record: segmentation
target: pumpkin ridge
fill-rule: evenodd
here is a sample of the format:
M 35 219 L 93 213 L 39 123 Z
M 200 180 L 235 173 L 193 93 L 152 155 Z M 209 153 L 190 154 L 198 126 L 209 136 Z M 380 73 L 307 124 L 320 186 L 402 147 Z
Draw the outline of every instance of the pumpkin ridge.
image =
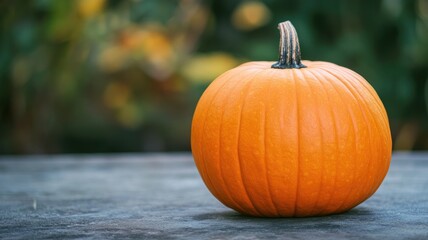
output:
M 384 176 L 381 178 L 378 176 L 386 175 L 386 172 L 385 174 L 381 174 L 380 171 L 385 171 L 381 168 L 379 168 L 378 167 L 376 176 L 378 179 L 378 180 L 374 182 L 377 182 L 377 184 L 372 184 L 372 194 L 371 192 L 370 197 L 377 189 L 380 185 L 384 178 Z M 379 131 L 379 127 L 383 128 L 383 121 L 380 122 L 380 125 L 379 123 L 373 115 L 373 111 L 369 111 L 369 113 L 374 121 L 374 125 L 376 126 L 377 132 L 383 135 L 384 135 L 384 131 Z M 380 113 L 383 117 L 383 115 L 379 108 L 380 108 L 379 104 L 376 104 L 377 108 L 375 109 L 376 113 Z M 377 102 L 377 98 L 374 97 L 370 91 L 366 88 L 366 90 L 370 96 L 371 97 Z M 363 97 L 358 91 L 352 83 L 350 83 L 350 84 L 360 96 L 361 97 Z M 343 71 L 341 72 L 345 74 L 343 75 L 347 75 L 353 77 L 353 76 Z M 347 81 L 349 82 L 353 82 L 348 79 L 346 76 L 343 77 L 349 80 Z M 380 129 L 383 130 L 385 129 Z
M 331 102 L 332 102 L 330 98 L 326 87 L 325 86 L 324 82 L 320 79 L 318 79 L 322 87 L 322 88 L 326 93 L 327 98 L 326 102 L 329 107 L 331 119 L 333 120 L 334 124 L 332 124 L 333 128 L 334 128 L 335 144 L 334 144 L 337 151 L 336 150 L 335 158 L 337 158 L 337 152 L 339 149 L 339 144 L 337 132 L 337 121 L 333 110 L 331 106 L 332 106 Z M 325 202 L 325 206 L 329 206 L 335 192 L 335 188 L 337 183 L 338 167 L 337 161 L 333 161 L 335 162 L 334 182 L 332 185 L 332 191 L 330 192 L 330 196 L 326 203 Z M 322 214 L 324 214 L 324 212 L 321 208 L 321 211 L 316 213 L 317 215 Z M 324 80 L 326 79 L 323 76 Z
M 311 89 L 311 84 L 308 80 L 305 74 L 306 70 L 305 72 L 301 71 L 295 71 L 296 75 L 298 76 L 297 79 L 299 79 L 299 83 L 305 83 L 305 85 L 306 85 L 304 89 L 306 93 L 307 88 L 308 89 L 310 93 L 310 96 L 305 96 L 306 99 L 310 97 L 311 97 L 313 101 L 314 95 Z M 299 144 L 301 150 L 302 149 L 301 145 L 305 146 L 306 145 L 303 141 L 303 144 L 301 143 L 302 141 L 301 139 L 303 138 L 307 139 L 306 135 L 302 133 L 300 135 L 299 133 L 300 145 Z M 300 213 L 301 216 L 305 216 L 310 214 L 307 213 L 311 211 L 307 211 L 303 213 Z M 301 159 L 302 155 L 300 153 L 299 159 L 302 160 L 301 163 L 305 163 L 305 161 Z M 299 127 L 300 131 L 306 126 L 302 125 Z M 300 192 L 302 191 L 301 186 L 301 184 L 299 184 L 299 188 Z M 315 114 L 318 121 L 319 117 L 318 114 Z M 306 165 L 303 169 L 308 169 L 308 167 Z M 299 105 L 300 103 L 305 101 L 299 101 Z M 303 168 L 301 166 L 300 168 L 301 170 Z M 305 206 L 305 209 L 309 208 Z M 303 150 L 299 151 L 302 152 L 303 152 Z M 300 164 L 299 166 L 302 165 L 304 164 Z M 300 113 L 302 112 L 301 110 Z
M 355 153 L 357 153 L 358 146 L 357 145 L 357 138 L 356 134 L 357 130 L 355 121 L 355 117 L 349 109 L 350 108 L 345 108 L 347 109 L 348 117 L 352 122 L 352 129 L 354 142 L 353 146 L 354 146 Z M 341 209 L 345 203 L 347 203 L 350 196 L 354 188 L 350 188 L 348 192 L 340 205 L 332 212 L 335 212 Z M 342 100 L 342 102 L 345 102 L 343 98 L 343 93 L 337 89 L 335 85 L 330 82 L 329 82 L 338 94 L 338 95 Z M 341 84 L 345 86 L 345 88 L 351 95 L 355 102 L 358 102 L 358 100 L 345 84 L 343 84 L 341 80 L 339 78 L 339 82 L 341 82 Z M 354 185 L 356 176 L 355 171 L 353 171 L 352 174 L 351 186 L 353 186 Z M 353 158 L 353 168 L 355 168 L 356 164 L 355 155 Z
M 265 163 L 266 174 L 265 174 L 269 196 L 273 206 L 277 216 L 279 213 L 278 207 L 273 198 L 273 196 L 271 188 L 271 184 L 269 179 L 268 170 L 268 166 L 266 150 L 267 146 L 266 145 L 267 121 L 267 113 L 266 106 L 264 103 L 263 107 L 264 117 L 264 121 L 263 126 L 264 124 L 263 130 L 264 128 L 263 137 L 263 145 L 264 149 L 263 154 L 264 163 Z M 273 87 L 270 86 L 272 85 L 270 80 L 269 83 L 266 83 L 267 85 L 266 89 L 269 90 Z M 271 80 L 273 75 L 273 73 L 271 73 L 269 78 L 268 76 L 267 79 Z M 268 93 L 271 91 L 267 91 Z
M 231 200 L 235 208 L 239 209 L 242 212 L 244 212 L 241 207 L 235 200 L 230 193 L 228 186 L 226 184 L 224 174 L 222 168 L 222 156 L 221 152 L 222 148 L 222 129 L 224 113 L 226 108 L 226 104 L 228 103 L 227 98 L 226 98 L 224 106 L 222 109 L 221 114 L 221 119 L 219 127 L 219 150 L 218 148 L 219 154 L 219 158 L 218 162 L 221 179 L 224 190 L 226 194 Z M 235 85 L 229 90 L 229 92 L 233 92 L 236 87 L 239 86 L 239 81 L 235 81 Z M 243 71 L 241 71 L 241 75 Z M 247 74 L 245 75 L 249 75 L 251 74 Z
M 380 99 L 375 90 L 362 76 L 355 72 L 345 68 L 339 66 L 339 68 L 338 70 L 343 73 L 347 73 L 347 75 L 348 75 L 357 82 L 361 84 L 371 96 L 375 101 L 376 99 L 375 103 L 379 110 L 384 114 L 381 115 L 386 115 L 384 110 L 385 110 L 384 106 L 381 103 Z M 353 82 L 355 81 L 351 81 L 349 82 Z
M 316 210 L 316 208 L 319 202 L 320 193 L 323 188 L 323 173 L 325 160 L 324 155 L 324 148 L 322 142 L 321 142 L 320 147 L 320 152 L 321 150 L 320 156 L 322 156 L 321 165 L 320 177 L 320 181 L 319 188 L 317 192 L 317 197 L 315 203 L 312 208 L 310 212 L 309 210 L 309 215 L 313 215 L 314 210 Z M 317 115 L 316 113 L 317 118 L 317 122 L 321 141 L 322 141 L 324 140 L 323 132 L 321 126 L 321 121 L 319 115 L 320 114 L 317 107 Z M 307 73 L 311 74 L 314 79 L 315 80 L 319 82 L 320 82 L 321 88 L 326 94 L 327 96 L 327 93 L 317 76 L 311 71 L 305 71 L 305 73 Z M 313 90 L 311 86 L 311 84 L 309 84 L 309 88 L 311 92 L 311 96 L 313 94 Z
M 378 185 L 379 179 L 384 179 L 379 177 L 381 175 L 380 172 L 381 170 L 382 172 L 382 168 L 377 167 L 375 176 L 373 179 L 373 183 L 371 184 L 371 188 L 370 192 L 369 197 L 372 196 L 377 189 L 380 185 Z M 368 110 L 368 114 L 370 115 L 374 125 L 377 131 L 375 131 L 383 135 L 383 131 L 380 131 L 379 127 L 379 123 L 375 117 L 374 118 L 372 109 L 369 108 Z M 366 90 L 368 92 L 369 97 L 373 97 L 370 92 Z M 357 89 L 354 90 L 362 97 L 360 93 L 359 93 Z M 351 88 L 356 88 L 352 85 L 354 84 L 349 84 L 353 87 Z M 378 157 L 374 159 L 384 159 Z M 377 150 L 376 153 L 379 157 L 379 154 Z M 343 77 L 347 79 L 345 76 Z
M 257 74 L 254 74 L 250 80 L 249 79 L 244 88 L 242 89 L 245 89 L 242 99 L 243 99 L 240 113 L 239 117 L 238 126 L 239 132 L 237 142 L 237 153 L 238 153 L 237 157 L 240 170 L 240 177 L 243 187 L 245 193 L 254 209 L 258 214 L 258 215 L 263 216 L 263 215 L 259 209 L 257 208 L 250 195 L 248 192 L 247 187 L 245 183 L 243 175 L 244 173 L 241 162 L 240 145 L 241 134 L 242 126 L 241 122 L 243 117 L 243 111 L 245 104 L 247 96 L 248 98 L 248 93 L 252 84 L 256 78 Z
M 385 130 L 389 133 L 388 135 L 389 145 L 392 145 L 392 140 L 390 134 L 390 129 L 387 112 L 380 98 L 377 94 L 374 88 L 365 80 L 359 75 L 357 73 L 350 71 L 348 71 L 350 75 L 354 78 L 366 88 L 375 100 L 377 102 L 378 108 L 378 110 L 383 114 L 381 114 L 383 118 L 382 124 L 385 128 Z M 389 168 L 389 164 L 387 164 L 388 169 Z
M 199 142 L 202 161 L 200 161 L 201 163 L 203 172 L 206 177 L 207 185 L 209 189 L 210 190 L 214 192 L 212 193 L 216 196 L 220 194 L 219 193 L 216 188 L 214 183 L 212 185 L 212 181 L 207 170 L 207 168 L 205 162 L 206 157 L 205 156 L 204 146 L 202 143 L 204 142 L 205 130 L 207 120 L 208 116 L 208 113 L 213 102 L 216 97 L 222 89 L 229 81 L 233 77 L 232 73 L 224 82 L 217 90 L 208 103 L 206 109 L 207 109 L 204 116 L 201 117 L 203 118 L 202 125 L 202 135 L 200 143 Z M 243 73 L 243 70 L 239 71 Z
M 342 69 L 342 73 L 343 72 L 347 73 L 367 90 L 371 96 L 375 101 L 378 108 L 379 113 L 380 112 L 383 119 L 381 122 L 385 130 L 389 131 L 390 128 L 388 120 L 387 113 L 380 99 L 375 90 L 367 81 L 362 79 L 362 77 L 358 74 L 345 68 Z
M 359 104 L 359 108 L 364 118 L 366 127 L 367 127 L 369 135 L 368 136 L 368 144 L 370 147 L 370 152 L 373 153 L 372 135 L 369 122 L 373 122 L 369 119 L 368 114 L 361 105 L 360 101 L 355 101 Z M 321 69 L 328 74 L 329 74 L 334 77 L 341 82 L 342 82 L 340 78 L 335 74 L 330 71 L 329 69 L 321 68 L 319 69 Z M 367 168 L 373 175 L 373 166 L 372 159 L 368 159 L 368 164 Z M 362 196 L 361 195 L 361 193 L 364 193 L 364 189 L 367 189 L 367 185 L 369 186 L 373 184 L 373 180 L 371 184 L 369 181 L 366 181 L 366 186 L 362 187 L 358 195 Z M 358 92 L 359 98 L 356 98 L 354 94 L 353 96 L 357 99 L 361 99 L 363 97 Z M 349 90 L 350 90 L 349 87 L 345 87 Z M 363 201 L 369 197 L 366 197 L 366 198 L 361 201 Z M 373 119 L 373 116 L 371 116 L 371 119 Z
M 286 189 L 287 187 L 289 192 L 290 198 L 294 195 L 294 200 L 291 204 L 290 200 L 289 204 L 286 202 L 282 203 L 289 208 L 289 213 L 285 216 L 294 216 L 297 186 L 296 186 L 295 190 L 293 189 L 294 185 L 295 184 L 286 184 Z M 288 71 L 280 71 L 280 76 L 277 80 L 282 82 L 287 83 L 291 86 L 288 87 L 295 89 L 295 81 L 292 80 L 292 70 Z M 297 172 L 297 165 L 299 160 L 298 157 L 297 151 L 295 151 L 295 157 L 292 159 L 296 161 L 295 165 L 292 166 L 295 172 Z M 287 138 L 284 138 L 284 134 L 280 134 L 280 141 L 283 142 L 287 140 Z M 294 99 L 295 114 L 297 120 L 297 106 L 295 102 L 296 102 Z M 294 94 L 293 98 L 295 99 L 297 98 L 296 94 L 297 94 L 294 90 Z M 285 110 L 283 110 L 282 114 L 286 114 L 287 113 L 285 108 Z M 296 143 L 296 147 L 292 149 L 297 149 L 297 140 Z M 288 166 L 283 166 L 283 167 L 287 168 L 291 168 Z M 297 125 L 293 129 L 297 129 Z M 296 131 L 296 135 L 298 134 Z M 291 178 L 290 181 L 291 183 Z
M 301 138 L 300 135 L 301 129 L 300 131 L 301 126 L 300 121 L 300 109 L 299 111 L 300 106 L 299 101 L 299 97 L 298 82 L 297 82 L 294 69 L 291 70 L 292 79 L 294 80 L 294 84 L 296 95 L 295 94 L 296 100 L 295 99 L 296 105 L 296 111 L 297 111 L 296 115 L 297 135 L 296 133 L 297 139 L 297 148 L 296 150 L 297 154 L 297 158 L 296 165 L 297 169 L 296 188 L 295 198 L 294 211 L 293 216 L 297 216 L 297 209 L 299 192 L 300 166 L 300 162 L 299 164 L 300 158 L 300 152 L 301 148 L 300 143 Z
M 321 67 L 320 66 L 320 70 L 324 71 L 324 73 L 328 74 L 334 78 L 338 82 L 340 82 L 342 86 L 345 86 L 345 89 L 351 94 L 357 105 L 362 117 L 363 117 L 365 125 L 364 125 L 368 130 L 369 128 L 368 118 L 366 114 L 366 113 L 360 103 L 361 99 L 360 97 L 356 97 L 351 90 L 347 85 L 343 83 L 339 76 L 338 76 L 333 72 L 332 72 L 328 69 Z M 357 197 L 358 195 L 359 197 L 366 187 L 364 186 L 365 187 L 360 187 L 360 189 L 361 190 L 357 191 Z M 372 145 L 370 139 L 371 139 L 371 135 L 369 135 L 368 140 L 370 148 L 372 149 Z M 371 162 L 369 158 L 368 161 L 367 168 L 370 169 L 371 165 L 370 166 Z M 335 69 L 338 67 L 337 65 Z

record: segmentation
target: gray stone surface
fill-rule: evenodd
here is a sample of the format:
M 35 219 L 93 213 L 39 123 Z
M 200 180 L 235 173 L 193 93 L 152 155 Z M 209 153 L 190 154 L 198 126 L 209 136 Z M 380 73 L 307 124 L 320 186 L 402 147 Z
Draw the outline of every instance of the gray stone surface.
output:
M 12 157 L 0 157 L 0 239 L 73 239 L 77 238 L 94 239 L 267 239 L 275 238 L 284 239 L 330 239 L 335 238 L 358 239 L 428 239 L 428 154 L 394 154 L 390 171 L 384 183 L 374 196 L 356 208 L 344 214 L 316 218 L 284 219 L 255 218 L 243 216 L 223 206 L 207 191 L 200 178 L 189 154 L 129 155 L 87 155 Z

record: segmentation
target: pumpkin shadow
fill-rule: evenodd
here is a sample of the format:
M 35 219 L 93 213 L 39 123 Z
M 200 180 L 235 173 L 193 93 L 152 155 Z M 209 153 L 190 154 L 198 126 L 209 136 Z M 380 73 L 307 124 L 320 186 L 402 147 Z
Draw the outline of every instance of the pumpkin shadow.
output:
M 219 212 L 214 212 L 194 215 L 192 219 L 201 223 L 202 225 L 220 229 L 223 231 L 237 232 L 235 231 L 244 232 L 252 236 L 256 236 L 259 234 L 272 236 L 274 238 L 278 238 L 278 236 L 292 236 L 297 233 L 302 232 L 316 234 L 331 234 L 336 233 L 343 234 L 346 232 L 361 231 L 361 226 L 366 226 L 367 222 L 373 222 L 379 217 L 379 213 L 368 208 L 363 207 L 359 207 L 344 213 L 332 215 L 315 217 L 287 218 L 267 218 L 247 216 L 231 210 Z M 332 237 L 335 235 L 327 235 Z
M 232 210 L 222 211 L 223 212 L 204 213 L 192 216 L 194 220 L 222 220 L 245 221 L 268 221 L 272 222 L 279 221 L 288 221 L 299 222 L 329 220 L 353 220 L 358 219 L 371 218 L 376 215 L 374 211 L 366 207 L 360 206 L 343 213 L 329 215 L 325 216 L 303 217 L 296 218 L 290 217 L 277 218 L 271 217 L 256 217 L 242 214 Z

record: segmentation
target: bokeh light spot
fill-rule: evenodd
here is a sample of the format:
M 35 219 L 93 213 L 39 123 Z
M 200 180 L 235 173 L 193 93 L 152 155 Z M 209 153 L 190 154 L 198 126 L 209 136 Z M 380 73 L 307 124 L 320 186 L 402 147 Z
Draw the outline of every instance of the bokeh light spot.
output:
M 235 11 L 232 16 L 232 22 L 234 26 L 238 29 L 246 31 L 252 30 L 258 28 L 267 24 L 271 18 L 271 14 L 269 9 L 265 5 L 265 4 L 259 1 L 246 1 L 239 5 Z

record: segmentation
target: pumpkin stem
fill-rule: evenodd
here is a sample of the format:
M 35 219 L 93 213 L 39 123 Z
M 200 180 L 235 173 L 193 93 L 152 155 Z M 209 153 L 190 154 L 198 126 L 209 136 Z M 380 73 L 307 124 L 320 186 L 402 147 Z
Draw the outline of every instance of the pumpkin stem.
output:
M 297 33 L 294 27 L 289 20 L 278 24 L 278 28 L 280 31 L 279 57 L 278 62 L 272 65 L 272 68 L 280 69 L 284 69 L 297 68 L 295 69 L 305 68 L 306 66 L 301 63 L 301 59 L 300 46 Z

